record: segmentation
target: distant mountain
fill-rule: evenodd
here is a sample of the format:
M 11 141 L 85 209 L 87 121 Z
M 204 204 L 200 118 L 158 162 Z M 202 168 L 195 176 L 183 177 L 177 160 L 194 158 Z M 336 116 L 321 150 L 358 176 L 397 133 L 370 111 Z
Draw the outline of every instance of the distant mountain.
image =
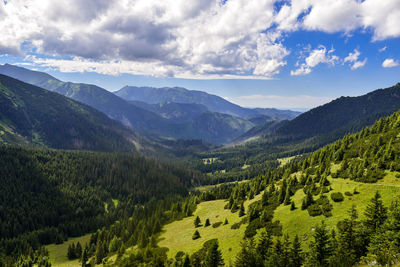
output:
M 208 112 L 208 108 L 203 105 L 198 104 L 180 103 L 168 102 L 164 103 L 150 104 L 144 102 L 138 101 L 127 101 L 136 106 L 153 112 L 159 115 L 164 118 L 169 120 L 175 123 L 182 123 L 187 122 L 199 116 L 204 113 Z
M 347 133 L 355 132 L 368 125 L 373 124 L 377 119 L 391 114 L 400 109 L 400 82 L 396 85 L 389 88 L 376 90 L 363 96 L 353 97 L 341 97 L 327 104 L 320 106 L 302 114 L 288 123 L 277 129 L 276 134 L 280 136 L 290 136 L 296 138 L 307 138 L 319 135 L 330 135 L 334 138 L 342 136 Z
M 227 114 L 247 119 L 258 117 L 261 115 L 265 115 L 277 120 L 293 119 L 301 113 L 287 110 L 267 109 L 256 109 L 244 108 L 230 102 L 218 96 L 209 94 L 201 91 L 190 90 L 179 87 L 174 87 L 172 88 L 168 87 L 160 88 L 126 86 L 114 93 L 117 95 L 127 100 L 141 101 L 146 103 L 153 104 L 169 102 L 182 103 L 191 103 L 200 104 L 206 106 L 210 111 Z
M 302 114 L 292 120 L 276 124 L 272 124 L 268 122 L 263 126 L 257 126 L 236 139 L 234 143 L 239 143 L 257 139 L 261 143 L 289 144 L 293 145 L 302 143 L 302 147 L 308 152 L 311 147 L 315 149 L 327 143 L 334 141 L 348 133 L 353 133 L 361 129 L 366 126 L 372 125 L 375 121 L 382 117 L 392 114 L 400 109 L 400 82 L 396 85 L 389 88 L 376 90 L 363 96 L 353 97 L 341 97 L 331 102 L 313 109 Z
M 111 118 L 120 122 L 130 128 L 137 130 L 143 135 L 150 137 L 158 142 L 164 142 L 154 135 L 161 136 L 159 137 L 194 139 L 204 137 L 204 141 L 216 144 L 229 142 L 245 132 L 255 125 L 238 117 L 227 115 L 223 116 L 213 112 L 211 114 L 206 106 L 196 104 L 174 103 L 154 104 L 150 105 L 145 103 L 133 102 L 129 102 L 102 88 L 94 85 L 79 83 L 63 82 L 45 73 L 34 71 L 11 65 L 10 64 L 0 65 L 0 73 L 11 76 L 17 79 L 39 85 L 48 90 L 55 92 L 86 104 L 102 112 Z
M 103 151 L 134 151 L 135 147 L 134 143 L 138 143 L 138 136 L 124 127 L 119 123 L 110 119 L 102 113 L 90 107 L 63 96 L 20 81 L 4 75 L 0 75 L 0 143 L 17 144 L 30 144 L 62 149 L 79 149 Z
M 180 138 L 195 138 L 205 140 L 212 143 L 221 144 L 229 142 L 246 132 L 255 126 L 255 125 L 247 120 L 237 117 L 226 114 L 211 112 L 206 112 L 190 121 L 186 123 L 180 125 L 181 129 L 180 133 Z

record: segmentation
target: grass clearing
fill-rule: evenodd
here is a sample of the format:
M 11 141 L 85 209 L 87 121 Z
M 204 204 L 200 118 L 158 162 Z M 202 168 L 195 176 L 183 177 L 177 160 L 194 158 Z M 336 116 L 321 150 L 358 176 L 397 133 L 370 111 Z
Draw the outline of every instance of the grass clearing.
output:
M 206 158 L 202 159 L 204 165 L 212 164 L 213 163 L 219 159 L 217 157 L 213 157 L 211 158 Z
M 240 180 L 242 181 L 237 181 L 231 182 L 221 183 L 214 185 L 208 185 L 196 187 L 195 190 L 199 190 L 201 192 L 208 191 L 213 189 L 219 186 L 228 184 L 241 183 L 249 181 L 250 180 Z
M 214 238 L 218 238 L 219 245 L 226 264 L 233 263 L 236 255 L 240 249 L 240 242 L 242 241 L 247 224 L 241 225 L 239 229 L 231 229 L 232 224 L 239 222 L 245 217 L 239 217 L 237 212 L 233 213 L 229 210 L 223 209 L 227 202 L 227 200 L 216 200 L 199 203 L 193 216 L 187 217 L 181 220 L 173 222 L 163 227 L 163 232 L 160 236 L 158 244 L 161 247 L 165 247 L 169 248 L 168 255 L 169 258 L 173 258 L 179 250 L 192 254 L 201 248 L 204 242 Z M 258 194 L 254 199 L 245 201 L 244 205 L 246 212 L 249 205 L 254 202 L 261 199 L 262 195 Z M 212 228 L 212 224 L 219 221 L 224 222 L 226 218 L 230 222 L 226 225 L 222 225 L 217 228 Z M 200 217 L 202 224 L 203 225 L 195 229 L 194 222 L 196 216 Z M 192 241 L 192 236 L 196 229 L 200 232 L 201 238 Z M 204 228 L 204 223 L 209 217 L 211 225 Z
M 290 157 L 280 158 L 276 160 L 279 162 L 281 167 L 285 166 L 287 164 L 293 159 L 297 156 L 292 156 Z
M 69 267 L 82 266 L 81 262 L 77 259 L 72 261 L 67 258 L 67 253 L 68 247 L 70 244 L 80 242 L 83 248 L 84 248 L 86 243 L 89 243 L 91 234 L 88 234 L 83 236 L 74 238 L 69 238 L 68 241 L 67 241 L 62 244 L 55 244 L 47 245 L 46 248 L 48 249 L 49 253 L 50 261 L 53 267 L 54 266 Z
M 283 232 L 292 238 L 297 234 L 304 242 L 309 240 L 315 226 L 323 221 L 325 222 L 329 229 L 336 227 L 337 223 L 341 220 L 348 218 L 348 210 L 355 204 L 360 219 L 364 218 L 364 211 L 370 200 L 374 195 L 376 191 L 380 192 L 384 205 L 388 207 L 394 199 L 400 196 L 400 179 L 395 177 L 395 173 L 388 173 L 385 178 L 379 181 L 375 184 L 360 183 L 346 179 L 329 179 L 333 190 L 326 194 L 333 206 L 332 215 L 331 217 L 318 216 L 314 217 L 310 217 L 307 210 L 301 210 L 301 203 L 305 195 L 302 189 L 297 191 L 292 198 L 297 208 L 296 210 L 290 211 L 290 206 L 279 205 L 274 214 L 274 220 L 279 220 L 283 227 Z M 350 196 L 345 196 L 344 202 L 335 202 L 330 199 L 331 192 L 349 192 L 353 193 L 355 188 L 360 193 Z M 319 196 L 314 196 L 315 200 Z

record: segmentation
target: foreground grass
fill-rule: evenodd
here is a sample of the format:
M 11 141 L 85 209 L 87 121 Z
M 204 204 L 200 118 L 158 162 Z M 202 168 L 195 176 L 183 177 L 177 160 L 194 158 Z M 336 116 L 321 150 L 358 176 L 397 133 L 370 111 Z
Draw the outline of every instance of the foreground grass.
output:
M 241 225 L 239 229 L 231 229 L 232 224 L 239 222 L 245 217 L 239 217 L 237 212 L 232 214 L 230 210 L 223 209 L 227 202 L 226 200 L 217 200 L 213 201 L 202 202 L 198 205 L 194 215 L 164 226 L 158 245 L 161 247 L 165 247 L 169 248 L 168 255 L 169 258 L 174 258 L 178 251 L 183 251 L 192 254 L 201 248 L 204 242 L 214 238 L 218 238 L 221 251 L 226 264 L 233 263 L 236 255 L 240 249 L 240 242 L 242 241 L 247 224 Z M 252 199 L 245 202 L 244 204 L 246 212 L 249 204 L 261 199 L 261 194 Z M 212 224 L 216 222 L 224 222 L 226 218 L 230 222 L 226 225 L 222 225 L 217 228 L 213 228 Z M 194 220 L 197 215 L 201 218 L 202 226 L 195 228 L 194 225 Z M 202 237 L 196 240 L 192 240 L 192 236 L 197 229 Z M 203 227 L 207 218 L 209 218 L 211 225 L 207 227 Z
M 77 259 L 72 261 L 67 258 L 67 253 L 68 247 L 70 244 L 80 242 L 84 249 L 85 243 L 89 243 L 91 234 L 87 234 L 87 235 L 70 239 L 62 244 L 53 244 L 46 246 L 49 252 L 50 261 L 53 267 L 54 266 L 69 267 L 82 266 L 81 262 Z
M 297 234 L 304 241 L 303 245 L 307 244 L 312 234 L 314 227 L 324 221 L 330 230 L 335 228 L 338 222 L 348 217 L 348 210 L 355 204 L 360 219 L 364 218 L 364 211 L 370 200 L 378 190 L 381 194 L 384 205 L 389 206 L 394 199 L 400 196 L 400 179 L 395 177 L 395 173 L 388 173 L 384 179 L 374 184 L 359 183 L 346 179 L 330 179 L 331 183 L 332 191 L 327 194 L 333 207 L 332 213 L 331 217 L 318 216 L 314 217 L 309 216 L 307 210 L 301 210 L 301 204 L 305 195 L 302 189 L 297 191 L 292 198 L 297 208 L 296 210 L 290 211 L 290 206 L 279 205 L 274 214 L 274 220 L 279 220 L 283 227 L 283 232 L 290 235 L 292 239 Z M 345 198 L 343 202 L 333 202 L 330 198 L 331 192 L 342 192 Z M 353 192 L 355 188 L 359 193 L 352 196 L 345 196 L 344 192 Z M 317 195 L 314 199 L 318 198 Z

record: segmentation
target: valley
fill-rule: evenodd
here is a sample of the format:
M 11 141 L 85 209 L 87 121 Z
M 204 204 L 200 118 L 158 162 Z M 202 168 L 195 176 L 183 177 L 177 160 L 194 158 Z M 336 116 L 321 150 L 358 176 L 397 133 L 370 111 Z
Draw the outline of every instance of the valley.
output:
M 64 94 L 49 86 L 62 85 L 64 89 L 70 83 L 56 82 L 44 74 L 7 66 L 5 70 L 28 73 L 25 79 L 49 85 L 47 90 L 0 74 L 1 117 L 0 174 L 2 184 L 0 214 L 7 221 L 0 221 L 0 266 L 35 264 L 42 266 L 204 266 L 213 252 L 227 266 L 288 266 L 324 266 L 323 260 L 334 265 L 342 260 L 342 254 L 349 246 L 354 248 L 346 252 L 346 266 L 393 261 L 392 257 L 399 247 L 394 243 L 384 257 L 375 250 L 382 242 L 392 242 L 392 236 L 381 236 L 381 231 L 395 231 L 398 210 L 397 199 L 400 194 L 400 118 L 398 96 L 399 85 L 358 97 L 340 99 L 299 115 L 283 111 L 270 117 L 264 113 L 273 111 L 232 108 L 238 113 L 223 113 L 214 106 L 204 106 L 206 100 L 193 101 L 198 93 L 179 88 L 155 89 L 165 103 L 144 103 L 145 97 L 131 96 L 130 92 L 149 89 L 127 88 L 109 98 L 134 108 L 151 115 L 143 121 L 158 119 L 156 128 L 167 122 L 177 134 L 167 137 L 117 120 L 102 108 L 96 109 L 97 93 L 84 99 L 73 97 L 81 92 L 102 91 L 90 85 L 69 85 Z M 329 248 L 323 258 L 313 258 L 316 250 Z M 311 127 L 320 121 L 329 122 L 335 127 Z M 247 117 L 256 112 L 266 117 L 252 120 Z M 325 244 L 319 244 L 317 233 L 325 236 Z M 180 93 L 169 98 L 160 91 Z M 356 241 L 346 239 L 347 232 L 356 236 Z M 227 139 L 236 141 L 221 147 Z M 20 214 L 24 214 L 25 221 L 18 220 Z M 206 143 L 212 139 L 219 144 Z M 71 95 L 69 90 L 79 90 Z M 206 99 L 213 96 L 201 94 Z M 290 118 L 278 117 L 292 114 Z M 176 99 L 182 102 L 167 102 Z

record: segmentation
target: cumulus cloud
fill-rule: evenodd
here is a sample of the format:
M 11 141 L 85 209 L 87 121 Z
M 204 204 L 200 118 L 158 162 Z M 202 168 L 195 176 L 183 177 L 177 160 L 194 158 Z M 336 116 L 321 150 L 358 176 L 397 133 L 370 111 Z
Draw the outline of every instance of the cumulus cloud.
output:
M 315 66 L 324 63 L 332 66 L 336 64 L 339 60 L 339 58 L 335 55 L 333 55 L 334 50 L 332 49 L 328 51 L 327 50 L 325 46 L 320 45 L 317 49 L 315 49 L 310 52 L 308 57 L 306 57 L 304 63 L 302 63 L 298 69 L 291 71 L 291 76 L 304 75 L 309 74 Z
M 360 55 L 361 55 L 360 51 L 357 49 L 355 49 L 354 52 L 350 52 L 348 56 L 345 58 L 344 59 L 343 63 L 348 63 L 351 65 L 351 69 L 354 70 L 362 67 L 365 66 L 366 62 L 367 62 L 367 58 L 366 58 L 363 60 L 362 61 L 358 60 Z
M 291 51 L 283 44 L 285 33 L 302 30 L 316 30 L 330 33 L 341 32 L 348 34 L 358 29 L 373 31 L 373 41 L 400 36 L 400 2 L 396 0 L 334 0 L 298 0 L 286 1 L 278 8 L 276 4 L 282 0 L 228 0 L 223 4 L 218 0 L 156 0 L 152 1 L 144 0 L 129 1 L 125 0 L 75 0 L 63 1 L 41 0 L 14 0 L 12 1 L 0 1 L 0 53 L 18 55 L 43 55 L 49 58 L 45 64 L 61 67 L 60 62 L 75 66 L 67 69 L 77 69 L 85 71 L 102 70 L 109 70 L 109 65 L 113 66 L 111 73 L 127 71 L 138 74 L 157 75 L 165 75 L 178 77 L 213 77 L 228 78 L 237 77 L 270 78 L 279 73 L 287 63 L 286 58 Z M 314 54 L 315 59 L 311 58 L 297 69 L 292 75 L 309 73 L 313 67 L 311 61 L 316 60 L 323 55 Z M 364 61 L 355 61 L 352 67 L 360 67 Z M 329 63 L 320 58 L 320 63 Z
M 390 68 L 395 67 L 400 65 L 400 63 L 397 61 L 391 58 L 388 58 L 387 60 L 386 58 L 382 64 L 382 67 L 386 68 Z

